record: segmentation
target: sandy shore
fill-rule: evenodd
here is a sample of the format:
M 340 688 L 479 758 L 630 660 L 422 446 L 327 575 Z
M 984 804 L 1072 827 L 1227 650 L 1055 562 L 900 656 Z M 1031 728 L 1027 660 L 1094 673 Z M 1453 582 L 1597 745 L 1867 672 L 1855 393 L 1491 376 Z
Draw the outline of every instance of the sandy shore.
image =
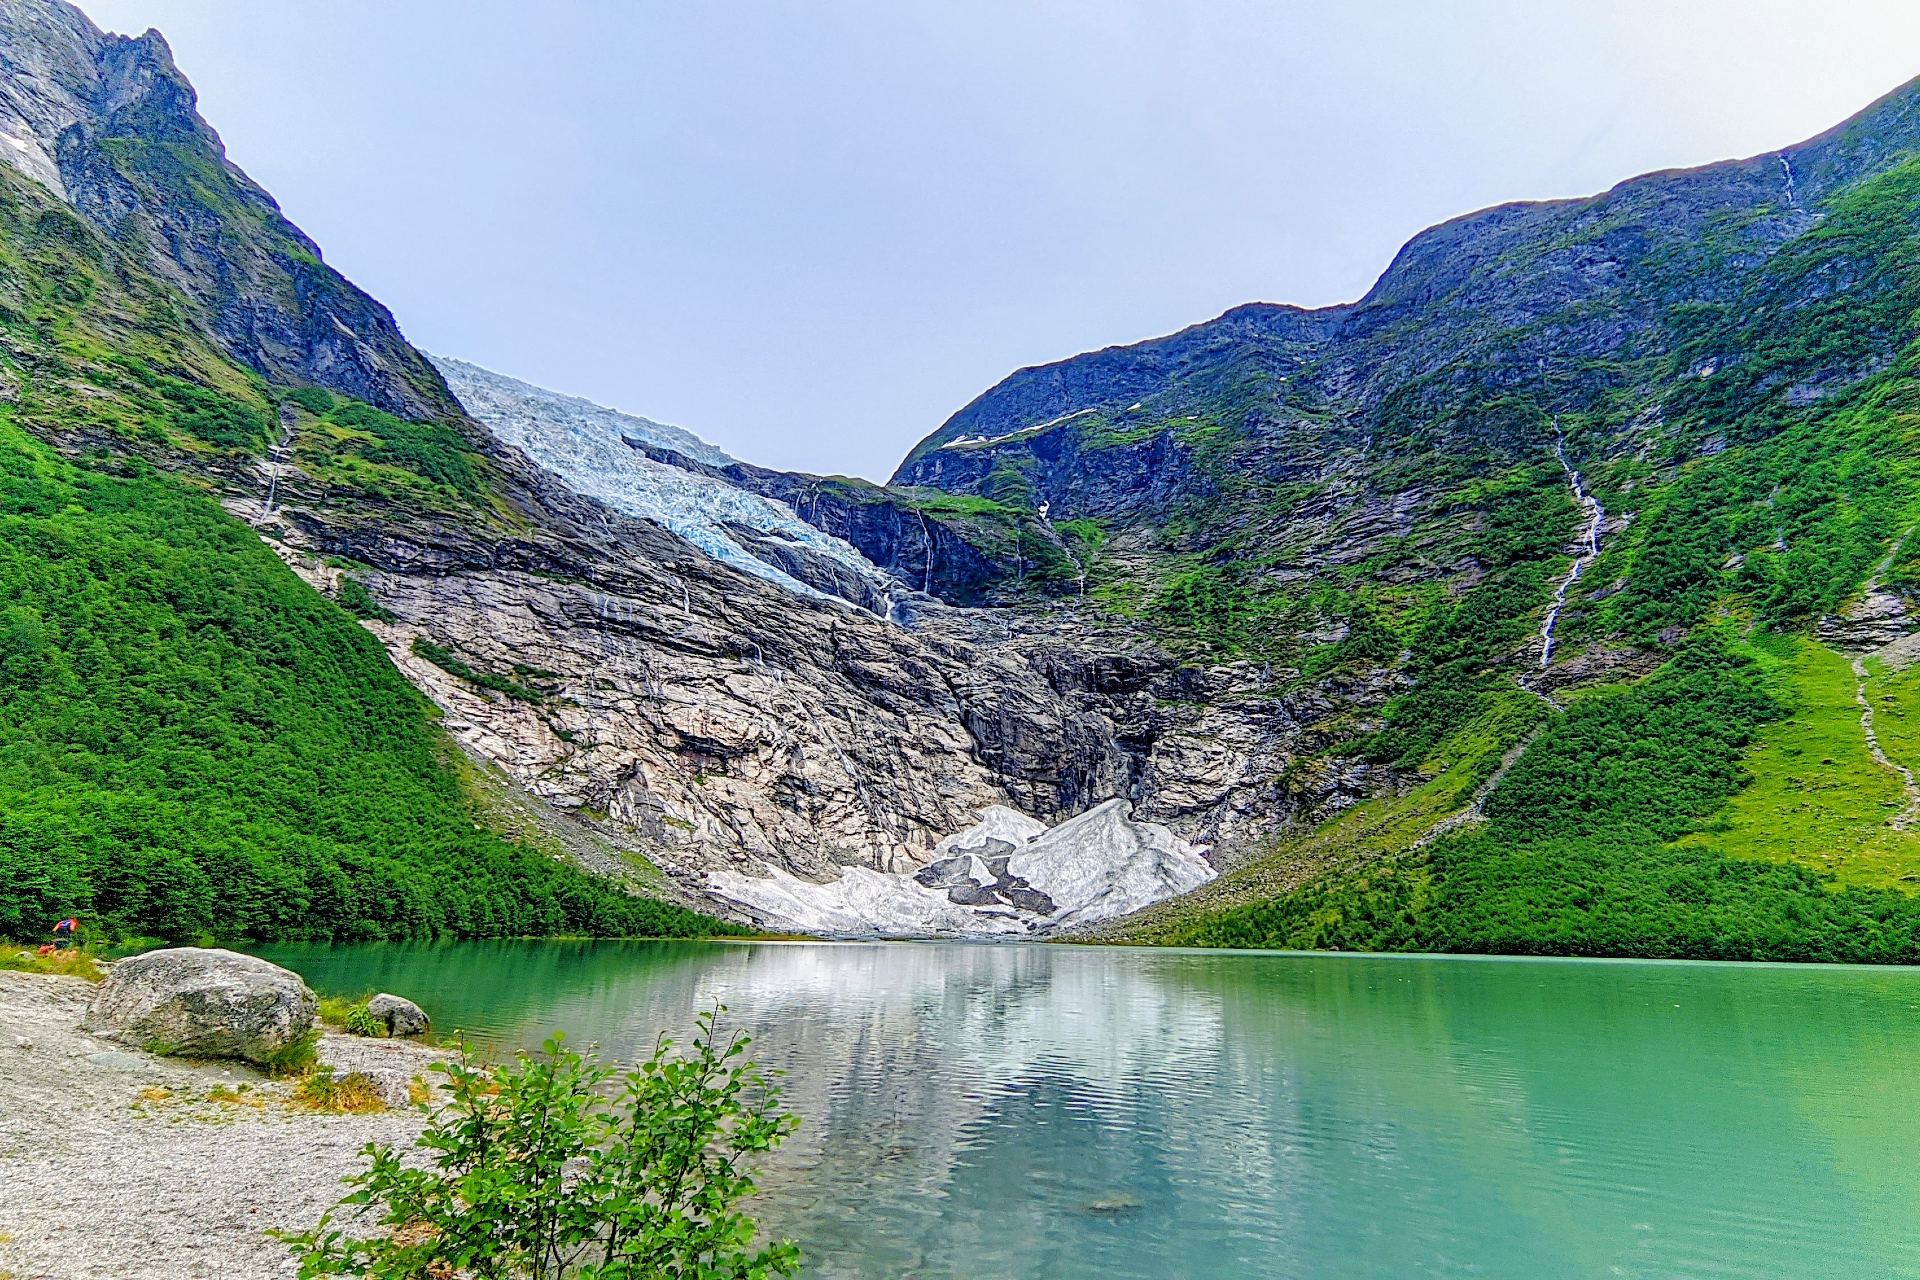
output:
M 269 1228 L 304 1229 L 344 1193 L 339 1180 L 363 1165 L 357 1151 L 369 1140 L 408 1144 L 421 1128 L 421 1116 L 410 1110 L 359 1116 L 319 1115 L 288 1106 L 289 1088 L 238 1064 L 200 1064 L 159 1057 L 97 1039 L 77 1028 L 94 986 L 81 980 L 0 971 L 0 1280 L 169 1280 L 208 1277 L 236 1280 L 295 1275 L 292 1254 L 263 1234 Z M 387 1066 L 423 1074 L 436 1053 L 419 1045 L 330 1034 L 320 1044 L 320 1060 L 345 1070 Z M 241 1094 L 242 1102 L 209 1097 L 215 1089 Z

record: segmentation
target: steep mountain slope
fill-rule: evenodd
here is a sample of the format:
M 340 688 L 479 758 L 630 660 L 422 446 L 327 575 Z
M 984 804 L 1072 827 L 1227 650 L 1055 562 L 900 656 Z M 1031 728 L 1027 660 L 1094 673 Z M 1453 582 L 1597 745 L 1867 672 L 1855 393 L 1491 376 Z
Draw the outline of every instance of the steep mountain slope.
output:
M 157 31 L 134 38 L 104 35 L 72 5 L 21 0 L 0 7 L 0 47 L 5 50 L 7 75 L 0 82 L 0 156 L 65 200 L 93 227 L 122 245 L 133 247 L 149 268 L 179 288 L 179 296 L 230 356 L 279 383 L 316 385 L 357 397 L 405 418 L 458 413 L 434 369 L 402 339 L 388 311 L 323 263 L 317 246 L 282 216 L 273 199 L 226 159 L 218 136 L 197 115 L 195 95 Z
M 1919 483 L 1911 412 L 1920 275 L 1920 90 L 1910 84 L 1823 137 L 1771 156 L 1636 179 L 1590 200 L 1502 206 L 1417 236 L 1360 303 L 1314 312 L 1255 304 L 1168 338 L 1017 373 L 958 414 L 910 455 L 895 480 L 988 497 L 1026 491 L 1053 516 L 1097 521 L 1104 536 L 1092 593 L 1112 610 L 1163 625 L 1197 658 L 1236 653 L 1282 667 L 1278 686 L 1344 671 L 1396 690 L 1383 705 L 1352 701 L 1345 733 L 1286 770 L 1375 766 L 1369 798 L 1349 813 L 1296 809 L 1241 866 L 1191 899 L 1149 914 L 1130 935 L 1189 942 L 1876 958 L 1917 955 L 1909 875 L 1920 876 L 1920 845 L 1881 794 L 1909 768 L 1858 725 L 1880 671 L 1909 661 Z M 1778 741 L 1837 711 L 1831 684 L 1813 696 L 1777 657 L 1782 636 L 1799 634 L 1814 665 L 1837 661 L 1822 642 L 1865 656 L 1846 692 L 1864 767 L 1828 778 L 1848 812 L 1870 813 L 1875 874 L 1860 875 L 1854 832 L 1791 849 L 1732 819 L 1748 795 L 1780 792 Z
M 156 470 L 144 458 L 203 459 L 208 437 L 261 431 L 268 420 L 267 390 L 181 322 L 176 292 L 92 232 L 45 189 L 0 166 L 0 614 L 0 936 L 33 937 L 62 914 L 81 913 L 91 926 L 188 937 L 206 934 L 385 936 L 425 933 L 510 934 L 563 931 L 703 934 L 717 922 L 641 897 L 481 828 L 429 708 L 349 615 L 306 589 L 242 524 L 227 516 L 197 477 Z M 65 445 L 65 458 L 35 436 Z
M 402 750 L 437 818 L 465 831 L 471 814 L 516 832 L 531 848 L 715 908 L 712 873 L 783 870 L 826 892 L 845 867 L 910 873 L 994 803 L 1055 822 L 1123 793 L 1151 763 L 1161 726 L 1179 724 L 1207 740 L 1232 727 L 1249 753 L 1295 725 L 1203 727 L 1209 708 L 1164 709 L 1193 679 L 1146 642 L 1120 634 L 1089 658 L 1069 626 L 944 611 L 863 608 L 737 572 L 661 526 L 571 490 L 472 419 L 376 305 L 298 250 L 299 237 L 225 161 L 156 35 L 130 42 L 98 34 L 70 6 L 23 0 L 0 26 L 0 57 L 23 71 L 9 85 L 13 222 L 0 230 L 10 308 L 0 317 L 21 428 L 60 455 L 45 466 L 141 469 L 223 505 L 334 606 L 306 596 L 336 632 L 350 613 L 439 710 L 439 724 L 476 761 L 415 750 L 432 732 Z M 126 861 L 79 826 L 13 840 L 8 857 L 25 858 L 28 841 L 59 864 L 8 904 L 20 928 L 50 905 L 98 912 L 129 928 L 339 932 L 403 922 L 407 930 L 704 928 L 534 859 L 553 882 L 524 890 L 525 908 L 459 906 L 495 876 L 460 871 L 440 852 L 392 876 L 443 907 L 372 905 L 394 844 L 372 806 L 367 820 L 326 828 L 324 855 L 265 826 L 200 842 L 184 823 L 156 868 L 206 886 L 183 912 L 105 886 Z M 374 733 L 341 712 L 308 758 L 324 795 L 360 771 L 382 774 Z M 306 631 L 267 609 L 245 626 L 249 644 L 283 646 L 294 670 L 323 671 Z M 50 724 L 111 721 L 118 686 L 81 679 Z M 11 562 L 7 596 L 38 612 L 20 634 L 84 629 L 35 601 L 31 557 Z M 116 740 L 113 766 L 163 778 L 164 732 Z M 244 771 L 261 763 L 249 750 L 298 733 L 237 733 L 195 760 Z M 36 804 L 77 815 L 90 805 L 84 777 L 56 775 Z M 159 611 L 163 656 L 206 628 L 198 614 Z M 1167 774 L 1238 776 L 1218 751 L 1161 762 Z M 215 867 L 218 845 L 288 891 L 279 898 Z M 226 556 L 236 524 L 182 520 L 181 533 Z M 319 880 L 366 914 L 304 912 Z M 227 673 L 197 657 L 181 666 L 215 700 Z M 392 685 L 348 663 L 331 695 Z M 11 704 L 17 726 L 43 722 L 42 690 Z M 190 733 L 194 699 L 172 697 L 165 723 Z M 274 709 L 305 725 L 318 703 L 296 699 Z M 342 347 L 301 341 L 316 316 Z M 123 490 L 81 486 L 82 510 Z M 794 556 L 773 567 L 786 573 L 833 558 Z M 271 577 L 255 554 L 233 581 Z M 733 502 L 766 514 L 766 501 L 736 488 Z M 793 547 L 832 545 L 795 525 Z M 495 841 L 484 858 L 531 856 Z M 1230 786 L 1199 801 L 1218 809 Z

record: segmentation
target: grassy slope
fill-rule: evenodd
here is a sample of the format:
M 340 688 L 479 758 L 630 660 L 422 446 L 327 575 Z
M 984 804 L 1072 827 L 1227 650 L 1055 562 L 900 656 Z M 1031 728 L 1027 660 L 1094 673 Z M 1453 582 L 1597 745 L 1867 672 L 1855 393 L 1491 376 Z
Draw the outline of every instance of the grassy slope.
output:
M 1139 931 L 1141 940 L 1198 945 L 1911 962 L 1920 959 L 1920 899 L 1891 887 L 1920 864 L 1910 837 L 1881 827 L 1898 807 L 1898 785 L 1866 755 L 1850 684 L 1835 677 L 1846 661 L 1805 639 L 1764 636 L 1750 643 L 1724 628 L 1702 635 L 1661 671 L 1636 685 L 1590 693 L 1545 726 L 1486 800 L 1486 822 L 1445 835 L 1427 847 L 1364 850 L 1290 892 L 1229 895 L 1225 901 L 1176 904 Z M 1904 710 L 1920 681 L 1901 675 L 1880 686 L 1890 705 Z M 1902 723 L 1893 751 L 1914 740 Z
M 1839 884 L 1893 888 L 1920 878 L 1920 831 L 1896 829 L 1889 821 L 1904 805 L 1900 780 L 1872 758 L 1863 732 L 1850 659 L 1809 639 L 1773 636 L 1761 643 L 1771 693 L 1789 710 L 1787 716 L 1765 727 L 1741 764 L 1750 781 L 1701 831 L 1682 838 L 1681 845 L 1712 849 L 1733 857 L 1798 863 L 1832 875 Z M 1876 728 L 1891 759 L 1910 759 L 1920 745 L 1902 719 L 1920 712 L 1920 674 L 1909 672 L 1892 679 L 1878 677 L 1868 685 L 1876 706 Z
M 1200 942 L 1205 932 L 1199 921 L 1294 890 L 1315 878 L 1348 874 L 1378 860 L 1407 851 L 1429 839 L 1449 821 L 1465 824 L 1470 807 L 1496 777 L 1504 757 L 1530 738 L 1538 723 L 1540 703 L 1516 688 L 1494 701 L 1490 709 L 1443 742 L 1406 792 L 1376 796 L 1290 838 L 1283 839 L 1194 893 L 1158 906 L 1126 921 L 1112 936 L 1125 941 L 1182 944 Z

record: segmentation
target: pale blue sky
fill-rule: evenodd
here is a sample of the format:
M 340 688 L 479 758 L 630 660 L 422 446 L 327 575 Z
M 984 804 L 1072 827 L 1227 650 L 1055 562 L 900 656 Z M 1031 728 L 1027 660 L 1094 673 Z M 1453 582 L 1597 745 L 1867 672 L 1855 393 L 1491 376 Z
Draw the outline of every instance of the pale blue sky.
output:
M 1638 172 L 1764 151 L 1821 130 L 1920 71 L 1920 7 L 1909 0 L 1369 0 L 1304 2 L 790 0 L 786 2 L 397 0 L 82 0 L 109 30 L 162 29 L 231 152 L 323 246 L 329 260 L 390 306 L 416 344 L 692 429 L 739 456 L 768 465 L 884 477 L 917 438 L 1013 368 L 1173 330 L 1253 298 L 1317 305 L 1358 297 L 1409 235 L 1441 219 L 1503 200 L 1589 193 Z

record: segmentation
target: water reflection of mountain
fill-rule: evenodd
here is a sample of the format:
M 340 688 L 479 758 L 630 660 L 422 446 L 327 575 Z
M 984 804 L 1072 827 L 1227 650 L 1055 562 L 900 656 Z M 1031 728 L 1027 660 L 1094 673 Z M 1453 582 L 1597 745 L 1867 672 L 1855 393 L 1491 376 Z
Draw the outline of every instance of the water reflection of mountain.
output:
M 1920 973 L 1776 968 L 1231 955 L 1025 945 L 505 944 L 281 954 L 324 987 L 399 989 L 497 1044 L 534 1044 L 554 1025 L 632 1056 L 717 1001 L 757 1037 L 755 1056 L 781 1069 L 803 1126 L 766 1175 L 768 1225 L 806 1241 L 814 1276 L 1101 1276 L 1677 1275 L 1711 1258 L 1719 1275 L 1826 1274 L 1839 1241 L 1864 1274 L 1920 1273 L 1907 1224 L 1920 1209 L 1920 1178 L 1907 1154 L 1919 1139 Z

